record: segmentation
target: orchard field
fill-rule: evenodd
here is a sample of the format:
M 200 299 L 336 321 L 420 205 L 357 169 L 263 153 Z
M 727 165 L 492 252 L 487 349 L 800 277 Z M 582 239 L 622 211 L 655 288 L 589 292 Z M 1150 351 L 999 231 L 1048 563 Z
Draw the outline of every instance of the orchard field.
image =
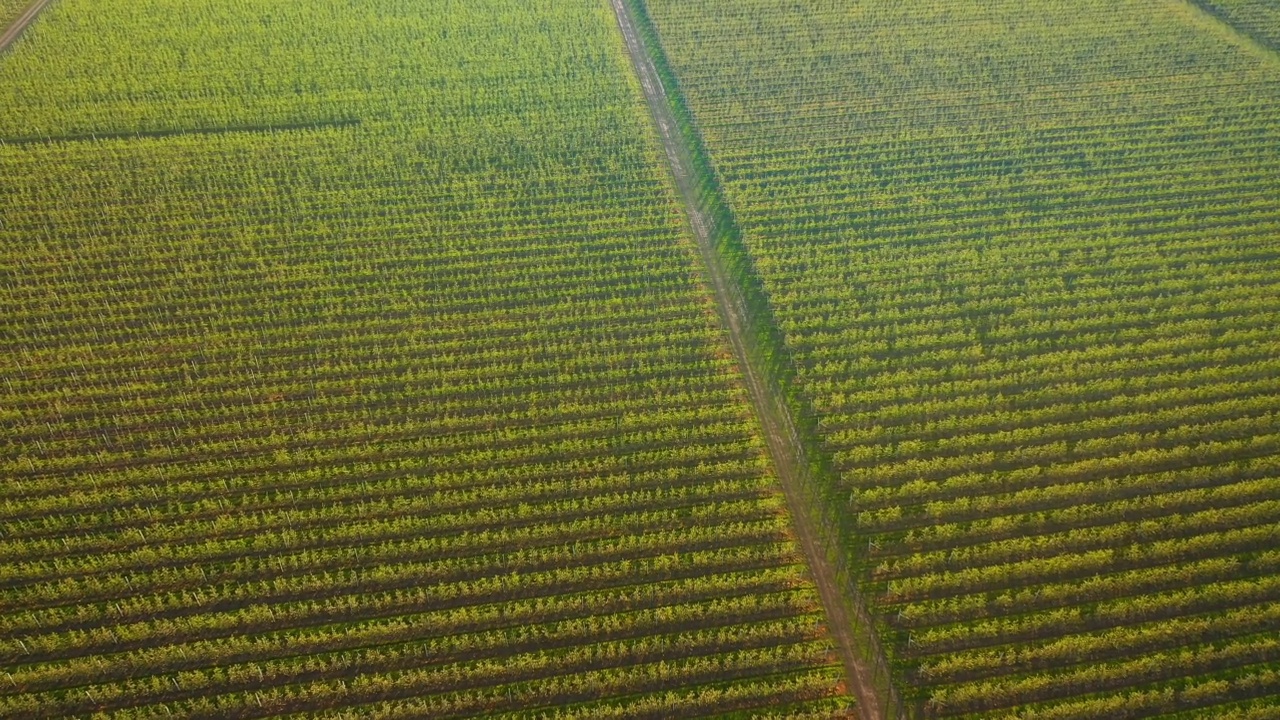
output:
M 449 2 L 444 0 L 58 0 L 0 61 L 0 606 L 0 718 L 507 717 L 842 716 L 850 706 L 818 601 L 682 219 L 611 11 L 595 0 Z
M 886 0 L 644 0 L 651 20 L 785 341 L 804 400 L 815 417 L 846 542 L 902 690 L 923 717 L 1088 718 L 1270 718 L 1280 716 L 1280 120 L 1280 55 L 1260 41 L 1280 31 L 1274 1 L 931 0 L 905 3 Z
M 1280 4 L 1269 0 L 55 0 L 0 61 L 0 718 L 894 718 L 1280 718 Z M 28 5 L 0 0 L 0 33 Z

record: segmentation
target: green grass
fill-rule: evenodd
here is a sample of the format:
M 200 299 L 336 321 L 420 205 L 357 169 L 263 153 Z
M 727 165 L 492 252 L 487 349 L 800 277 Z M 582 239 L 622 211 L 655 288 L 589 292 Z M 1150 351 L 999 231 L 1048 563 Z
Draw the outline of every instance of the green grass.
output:
M 1182 2 L 817 2 L 648 0 L 647 4 L 784 335 L 842 490 L 851 552 L 862 559 L 864 588 L 878 608 L 903 686 L 929 716 L 1097 718 L 1128 702 L 1135 716 L 1215 706 L 1280 693 L 1274 674 L 1280 429 L 1280 121 L 1276 58 L 1214 26 Z

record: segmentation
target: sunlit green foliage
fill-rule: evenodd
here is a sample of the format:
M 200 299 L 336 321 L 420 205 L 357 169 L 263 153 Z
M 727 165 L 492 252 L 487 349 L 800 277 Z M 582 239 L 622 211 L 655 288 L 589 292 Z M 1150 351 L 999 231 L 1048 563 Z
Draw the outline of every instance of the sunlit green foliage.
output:
M 852 553 L 864 559 L 864 589 L 879 609 L 903 685 L 929 716 L 1081 718 L 1138 717 L 1182 710 L 1212 718 L 1274 705 L 1280 691 L 1280 582 L 1280 149 L 1280 59 L 1190 3 L 1138 1 L 648 0 L 647 4 L 787 341 L 839 478 Z
M 565 148 L 590 148 L 592 138 L 617 132 L 606 123 L 625 111 L 630 127 L 639 127 L 631 92 L 620 73 L 631 71 L 618 58 L 606 3 L 591 3 L 592 22 L 582 24 L 582 2 L 482 2 L 395 0 L 356 3 L 333 0 L 149 0 L 130 3 L 93 0 L 59 0 L 32 31 L 35 42 L 0 65 L 0 80 L 10 101 L 0 107 L 0 138 L 240 126 L 261 126 L 349 120 L 390 121 L 466 145 L 538 139 L 543 142 L 528 159 L 561 154 Z
M 527 2 L 60 0 L 0 70 L 0 395 L 0 717 L 252 717 L 299 712 L 342 717 L 500 716 L 675 717 L 722 712 L 834 712 L 848 706 L 817 602 L 687 239 L 608 6 L 594 0 Z

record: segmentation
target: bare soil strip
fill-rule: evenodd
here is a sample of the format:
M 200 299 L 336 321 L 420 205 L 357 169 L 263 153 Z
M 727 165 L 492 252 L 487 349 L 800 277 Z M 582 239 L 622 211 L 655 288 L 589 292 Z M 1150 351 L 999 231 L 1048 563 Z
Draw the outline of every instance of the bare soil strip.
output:
M 0 36 L 0 52 L 4 52 L 25 30 L 36 18 L 52 0 L 35 0 L 28 7 Z
M 766 380 L 766 373 L 753 358 L 748 342 L 750 317 L 743 297 L 714 241 L 715 219 L 706 212 L 699 193 L 720 192 L 708 179 L 697 177 L 689 138 L 685 138 L 673 112 L 668 92 L 625 0 L 611 0 L 631 59 L 662 141 L 683 205 L 703 260 L 731 345 L 764 432 L 767 447 L 783 488 L 799 540 L 828 617 L 830 631 L 844 665 L 847 681 L 858 702 L 859 713 L 864 720 L 882 720 L 888 716 L 885 700 L 879 695 L 871 665 L 863 660 L 867 644 L 857 645 L 853 633 L 855 618 L 849 607 L 850 598 L 842 597 L 842 584 L 815 525 L 805 487 L 807 463 L 790 408 Z

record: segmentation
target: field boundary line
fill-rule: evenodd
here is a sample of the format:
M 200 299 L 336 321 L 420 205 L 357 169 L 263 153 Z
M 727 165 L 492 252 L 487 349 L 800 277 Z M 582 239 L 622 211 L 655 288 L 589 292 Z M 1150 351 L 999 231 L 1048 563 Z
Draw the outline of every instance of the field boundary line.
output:
M 0 34 L 0 53 L 4 52 L 14 42 L 18 39 L 26 29 L 53 0 L 34 0 L 14 22 Z
M 1177 8 L 1181 8 L 1188 16 L 1188 20 L 1198 25 L 1207 32 L 1218 35 L 1280 69 L 1280 49 L 1251 31 L 1234 23 L 1220 11 L 1203 0 L 1170 0 Z
M 278 132 L 316 130 L 359 126 L 363 121 L 358 118 L 325 121 L 255 125 L 177 129 L 167 130 L 145 130 L 122 132 L 81 133 L 70 135 L 40 137 L 36 136 L 13 138 L 0 138 L 0 146 L 21 146 L 63 143 L 123 140 L 160 139 L 185 136 L 201 136 L 231 134 L 266 134 Z
M 794 380 L 794 365 L 772 314 L 772 309 L 707 156 L 642 0 L 610 0 L 630 59 L 662 143 L 678 196 L 705 266 L 706 276 L 755 413 L 761 424 L 766 447 L 780 481 L 797 536 L 827 616 L 831 633 L 861 720 L 896 720 L 910 715 L 892 682 L 892 674 L 872 617 L 859 590 L 852 563 L 847 559 L 848 526 L 838 512 L 833 476 L 818 437 L 814 417 Z

